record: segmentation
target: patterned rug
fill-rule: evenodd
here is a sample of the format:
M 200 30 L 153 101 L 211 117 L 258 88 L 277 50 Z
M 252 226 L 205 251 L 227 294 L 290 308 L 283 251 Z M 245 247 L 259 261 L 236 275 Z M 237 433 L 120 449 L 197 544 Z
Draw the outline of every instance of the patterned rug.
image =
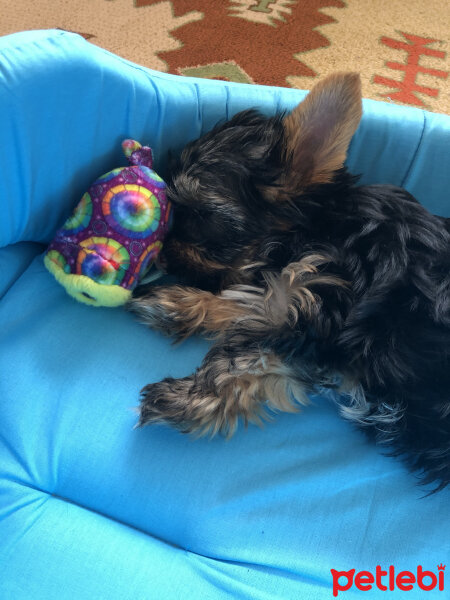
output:
M 59 28 L 79 33 L 89 41 L 132 61 L 157 70 L 190 76 L 308 89 L 312 87 L 314 79 L 336 70 L 355 70 L 362 74 L 364 97 L 418 107 L 437 112 L 450 112 L 450 65 L 448 57 L 450 5 L 441 0 L 217 0 L 34 0 L 0 0 L 0 35 L 27 29 Z

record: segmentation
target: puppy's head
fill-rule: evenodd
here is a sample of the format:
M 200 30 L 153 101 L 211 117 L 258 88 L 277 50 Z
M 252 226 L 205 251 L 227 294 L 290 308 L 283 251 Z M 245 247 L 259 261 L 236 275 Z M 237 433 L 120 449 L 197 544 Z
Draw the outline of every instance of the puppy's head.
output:
M 168 195 L 174 206 L 174 227 L 165 243 L 162 256 L 169 272 L 184 276 L 190 283 L 210 287 L 220 287 L 232 277 L 237 280 L 261 259 L 259 242 L 278 230 L 286 230 L 291 226 L 290 219 L 284 213 L 283 207 L 294 202 L 301 202 L 302 195 L 314 186 L 333 182 L 335 175 L 343 166 L 350 141 L 359 123 L 361 115 L 361 93 L 359 76 L 355 74 L 337 74 L 328 77 L 316 85 L 304 100 L 290 114 L 267 117 L 253 110 L 242 112 L 190 144 L 185 148 L 169 182 Z

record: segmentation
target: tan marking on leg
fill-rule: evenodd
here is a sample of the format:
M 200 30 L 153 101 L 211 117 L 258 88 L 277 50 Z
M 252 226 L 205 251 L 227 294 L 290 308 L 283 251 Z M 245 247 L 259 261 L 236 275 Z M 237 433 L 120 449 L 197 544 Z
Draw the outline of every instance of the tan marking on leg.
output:
M 195 375 L 180 380 L 168 379 L 145 387 L 142 393 L 140 425 L 155 422 L 165 422 L 178 428 L 182 431 L 192 433 L 198 436 L 207 435 L 213 436 L 219 432 L 229 437 L 233 435 L 241 417 L 246 427 L 249 422 L 261 425 L 264 420 L 271 419 L 268 409 L 286 412 L 296 412 L 300 404 L 306 404 L 308 400 L 304 387 L 293 375 L 288 367 L 276 355 L 259 353 L 248 357 L 240 356 L 231 361 L 224 356 L 205 362 Z
M 183 323 L 187 337 L 201 330 L 207 332 L 221 332 L 227 329 L 229 325 L 244 313 L 244 309 L 233 301 L 199 289 L 179 286 L 175 286 L 166 289 L 157 300 L 168 316 Z

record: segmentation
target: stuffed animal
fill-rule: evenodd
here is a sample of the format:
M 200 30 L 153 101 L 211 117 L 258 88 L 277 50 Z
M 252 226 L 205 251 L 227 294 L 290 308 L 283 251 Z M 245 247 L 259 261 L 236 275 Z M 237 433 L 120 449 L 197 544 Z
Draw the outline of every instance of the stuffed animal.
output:
M 133 140 L 124 140 L 122 147 L 130 165 L 112 170 L 95 181 L 82 198 L 72 215 L 57 232 L 46 253 L 44 261 L 47 268 L 70 295 L 81 302 L 95 306 L 115 307 L 126 303 L 138 283 L 149 270 L 161 249 L 163 240 L 169 228 L 171 207 L 166 197 L 165 183 L 152 169 L 153 161 L 152 150 Z

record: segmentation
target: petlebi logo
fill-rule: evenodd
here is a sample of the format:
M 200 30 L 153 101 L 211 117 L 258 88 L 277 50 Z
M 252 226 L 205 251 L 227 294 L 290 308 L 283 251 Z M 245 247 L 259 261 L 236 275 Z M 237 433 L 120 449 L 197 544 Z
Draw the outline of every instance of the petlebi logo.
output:
M 395 566 L 391 565 L 385 570 L 379 565 L 376 566 L 375 572 L 365 571 L 356 572 L 355 568 L 347 571 L 338 571 L 334 569 L 330 569 L 333 580 L 333 596 L 337 597 L 340 592 L 344 592 L 354 587 L 361 591 L 368 591 L 374 588 L 384 591 L 392 591 L 396 590 L 409 591 L 415 589 L 419 589 L 425 591 L 437 590 L 444 591 L 445 581 L 445 571 L 446 565 L 440 563 L 437 567 L 437 571 L 425 570 L 420 564 L 417 568 L 415 572 L 405 570 L 397 572 Z

